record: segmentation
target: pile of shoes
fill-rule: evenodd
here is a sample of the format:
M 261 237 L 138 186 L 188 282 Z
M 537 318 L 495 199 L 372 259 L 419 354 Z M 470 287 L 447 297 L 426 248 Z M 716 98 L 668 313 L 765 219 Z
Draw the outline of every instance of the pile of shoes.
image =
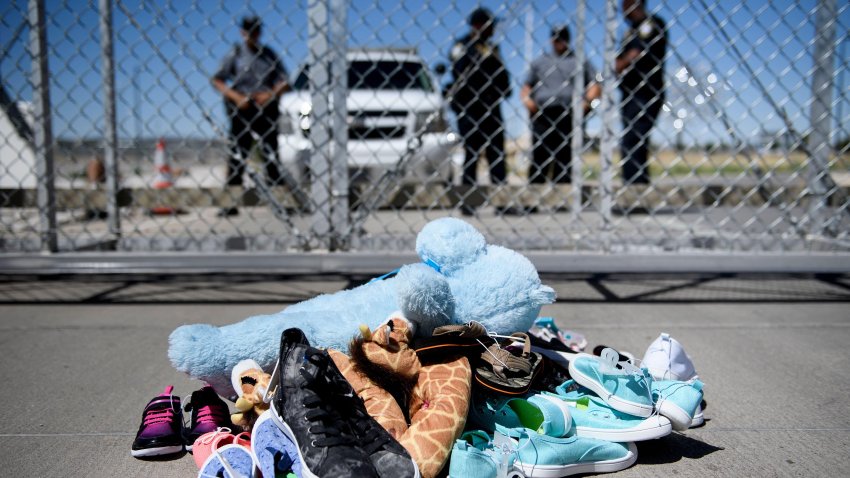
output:
M 560 332 L 551 318 L 540 318 L 528 333 L 531 350 L 545 356 L 550 369 L 543 376 L 557 374 L 564 365 L 570 378 L 550 390 L 545 380 L 535 380 L 530 390 L 524 393 L 495 392 L 493 387 L 474 387 L 466 432 L 455 442 L 451 457 L 449 477 L 559 477 L 579 474 L 613 472 L 630 467 L 638 457 L 634 442 L 661 438 L 676 430 L 680 431 L 704 423 L 701 407 L 703 388 L 692 363 L 679 342 L 664 333 L 650 345 L 642 361 L 635 360 L 630 354 L 602 346 L 596 349 L 598 356 L 580 352 L 588 344 L 583 336 L 568 331 Z M 512 336 L 512 346 L 518 347 L 523 339 Z
M 313 348 L 302 330 L 294 328 L 283 331 L 275 371 L 259 379 L 242 369 L 234 370 L 234 386 L 256 386 L 256 399 L 269 407 L 243 431 L 231 419 L 228 406 L 209 385 L 194 392 L 184 408 L 170 386 L 147 404 L 130 454 L 143 458 L 192 453 L 201 477 L 247 478 L 284 476 L 307 477 L 435 477 L 448 470 L 449 477 L 555 477 L 620 471 L 629 467 L 638 459 L 635 442 L 655 439 L 704 423 L 702 411 L 703 385 L 681 344 L 665 333 L 651 344 L 640 362 L 628 353 L 601 346 L 586 354 L 587 338 L 575 332 L 559 330 L 552 318 L 540 317 L 529 331 L 505 336 L 491 334 L 479 323 L 438 327 L 431 337 L 414 340 L 403 317 L 393 317 L 377 331 L 363 330 L 359 355 L 352 340 L 351 358 L 338 351 Z M 381 383 L 362 370 L 362 361 L 380 357 L 395 364 Z M 412 383 L 406 393 L 380 388 L 387 380 Z M 430 408 L 430 419 L 413 415 Z M 425 453 L 426 442 L 441 442 Z M 433 389 L 423 392 L 423 382 Z

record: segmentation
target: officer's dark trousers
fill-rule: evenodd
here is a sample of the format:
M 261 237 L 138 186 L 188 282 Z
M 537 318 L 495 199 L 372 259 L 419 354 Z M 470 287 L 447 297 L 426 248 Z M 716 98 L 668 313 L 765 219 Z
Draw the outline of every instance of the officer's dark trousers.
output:
M 231 186 L 242 186 L 246 164 L 255 139 L 253 133 L 257 135 L 257 141 L 265 167 L 267 180 L 270 185 L 275 185 L 281 183 L 281 177 L 278 167 L 278 127 L 279 109 L 276 101 L 261 108 L 254 105 L 242 110 L 238 109 L 230 103 L 226 103 L 226 111 L 231 121 L 230 136 L 230 155 L 228 163 L 227 184 Z
M 544 183 L 548 180 L 558 183 L 571 183 L 571 146 L 570 142 L 572 126 L 572 118 L 569 109 L 559 106 L 551 106 L 540 111 L 532 118 L 533 142 L 533 152 L 532 163 L 529 170 L 529 183 Z
M 635 183 L 644 184 L 649 183 L 650 176 L 647 161 L 650 138 L 650 134 L 660 110 L 662 103 L 660 98 L 649 99 L 635 96 L 625 100 L 621 107 L 621 118 L 623 126 L 623 134 L 621 142 L 621 154 L 623 158 L 622 168 L 623 184 L 630 184 Z
M 504 183 L 506 178 L 506 171 L 504 147 L 504 128 L 500 110 L 498 104 L 494 107 L 468 107 L 458 112 L 458 129 L 464 143 L 465 157 L 462 180 L 462 184 L 475 184 L 476 180 L 477 162 L 480 152 L 484 150 L 490 168 L 491 180 L 496 184 Z

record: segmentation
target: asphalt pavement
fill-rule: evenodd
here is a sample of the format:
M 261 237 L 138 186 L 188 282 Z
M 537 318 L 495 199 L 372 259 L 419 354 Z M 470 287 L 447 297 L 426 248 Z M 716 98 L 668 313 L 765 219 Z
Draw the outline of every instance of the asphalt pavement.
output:
M 684 344 L 706 386 L 705 426 L 638 445 L 638 464 L 615 475 L 626 477 L 684 476 L 847 476 L 847 458 L 850 454 L 850 352 L 850 276 L 807 277 L 645 276 L 547 277 L 545 281 L 557 289 L 560 301 L 544 309 L 560 326 L 585 333 L 591 346 L 604 343 L 640 355 L 660 332 L 667 332 Z M 51 279 L 0 277 L 0 379 L 7 390 L 0 417 L 0 476 L 43 477 L 190 477 L 198 473 L 190 456 L 147 462 L 130 457 L 129 449 L 146 403 L 167 385 L 174 384 L 176 393 L 185 397 L 202 385 L 175 371 L 167 361 L 167 335 L 180 324 L 203 322 L 224 325 L 252 315 L 279 311 L 291 303 L 357 283 L 341 277 L 297 278 L 90 278 L 68 277 Z

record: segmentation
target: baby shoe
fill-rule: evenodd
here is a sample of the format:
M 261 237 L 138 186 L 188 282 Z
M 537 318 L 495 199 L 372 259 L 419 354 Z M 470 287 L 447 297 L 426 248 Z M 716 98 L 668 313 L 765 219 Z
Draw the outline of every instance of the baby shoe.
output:
M 672 423 L 673 428 L 679 432 L 691 427 L 694 419 L 703 397 L 703 385 L 701 381 L 695 380 L 686 382 L 669 380 L 658 380 L 652 382 L 651 387 L 656 408 L 660 414 L 668 418 Z
M 581 353 L 569 364 L 570 376 L 579 384 L 591 390 L 613 408 L 625 413 L 640 417 L 649 417 L 655 408 L 650 387 L 652 379 L 648 371 L 636 367 L 626 362 L 617 362 L 618 353 L 611 348 L 603 350 L 602 357 Z
M 513 398 L 506 400 L 491 399 L 477 415 L 474 420 L 484 429 L 492 432 L 497 424 L 507 428 L 527 428 L 542 434 L 557 437 L 562 437 L 571 434 L 572 422 L 568 405 L 562 401 L 545 399 L 543 395 L 537 394 L 526 399 L 518 398 Z
M 163 393 L 149 401 L 144 410 L 142 421 L 131 448 L 131 455 L 135 457 L 145 457 L 165 455 L 179 453 L 184 450 L 184 442 L 182 434 L 182 418 L 180 397 L 172 395 L 173 387 L 169 385 L 164 389 Z
M 255 476 L 256 464 L 254 457 L 250 450 L 242 445 L 229 444 L 217 449 L 214 449 L 201 466 L 197 478 L 252 478 Z
M 545 477 L 560 477 L 581 474 L 592 474 L 619 471 L 630 467 L 637 460 L 637 449 L 633 443 L 617 443 L 601 440 L 576 436 L 557 438 L 539 434 L 531 430 L 520 428 L 508 429 L 497 425 L 497 432 L 506 436 L 514 443 L 516 459 L 513 464 L 515 468 L 520 469 L 528 478 Z
M 189 401 L 183 411 L 192 413 L 189 429 L 184 431 L 188 451 L 192 451 L 193 444 L 201 435 L 218 430 L 220 428 L 236 429 L 231 420 L 228 406 L 216 393 L 211 386 L 207 385 L 192 393 Z
M 545 393 L 541 396 L 547 399 L 560 401 L 569 406 L 575 434 L 582 437 L 593 438 L 615 442 L 633 442 L 649 440 L 660 438 L 671 433 L 672 427 L 669 419 L 659 414 L 654 414 L 646 418 L 633 416 L 614 409 L 589 390 L 576 384 L 573 380 L 568 380 L 558 387 L 555 394 Z
M 501 454 L 494 448 L 490 437 L 486 432 L 479 430 L 465 432 L 455 443 L 452 450 L 448 476 L 452 478 L 464 478 L 468 477 L 483 478 L 497 478 L 501 459 Z M 505 458 L 505 467 L 511 469 L 515 457 L 513 453 L 509 453 Z
M 273 419 L 271 410 L 267 410 L 259 416 L 252 429 L 251 438 L 252 449 L 256 459 L 257 465 L 263 477 L 274 477 L 291 470 L 298 476 L 302 476 L 301 463 L 295 445 L 277 425 Z
M 693 362 L 679 342 L 666 333 L 662 333 L 648 347 L 641 363 L 643 367 L 647 368 L 655 380 L 668 380 L 687 381 L 698 377 Z
M 193 459 L 200 470 L 204 463 L 213 451 L 226 445 L 231 444 L 237 444 L 250 449 L 251 445 L 250 436 L 246 433 L 241 433 L 237 435 L 233 435 L 230 429 L 222 427 L 215 431 L 206 433 L 202 435 L 193 443 L 192 449 Z

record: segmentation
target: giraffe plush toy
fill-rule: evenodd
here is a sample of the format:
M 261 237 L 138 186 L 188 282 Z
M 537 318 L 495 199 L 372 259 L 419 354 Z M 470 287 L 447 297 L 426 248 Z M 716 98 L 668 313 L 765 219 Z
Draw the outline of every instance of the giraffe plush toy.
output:
M 220 327 L 202 324 L 179 326 L 169 337 L 169 358 L 175 368 L 212 385 L 221 396 L 232 396 L 230 374 L 235 365 L 244 358 L 251 357 L 267 372 L 271 371 L 278 356 L 280 335 L 284 329 L 295 327 L 302 329 L 314 346 L 345 350 L 351 337 L 357 334 L 359 325 L 364 323 L 370 330 L 379 327 L 394 311 L 400 311 L 410 323 L 411 332 L 416 336 L 430 336 L 434 327 L 478 321 L 492 333 L 505 334 L 528 329 L 539 314 L 541 306 L 555 301 L 554 289 L 542 284 L 535 268 L 529 260 L 515 251 L 486 243 L 484 236 L 463 220 L 447 217 L 427 223 L 417 236 L 416 251 L 422 262 L 402 266 L 394 277 L 374 281 L 356 288 L 319 296 L 291 306 L 278 313 L 251 317 L 237 323 Z
M 364 329 L 363 338 L 353 340 L 350 347 L 351 358 L 340 351 L 330 350 L 331 358 L 364 402 L 368 413 L 380 423 L 408 451 L 418 467 L 423 478 L 433 478 L 440 472 L 449 456 L 453 444 L 465 427 L 471 391 L 471 366 L 465 357 L 454 358 L 442 363 L 421 364 L 410 344 L 413 338 L 409 322 L 400 314 L 393 314 L 385 324 L 371 333 Z

